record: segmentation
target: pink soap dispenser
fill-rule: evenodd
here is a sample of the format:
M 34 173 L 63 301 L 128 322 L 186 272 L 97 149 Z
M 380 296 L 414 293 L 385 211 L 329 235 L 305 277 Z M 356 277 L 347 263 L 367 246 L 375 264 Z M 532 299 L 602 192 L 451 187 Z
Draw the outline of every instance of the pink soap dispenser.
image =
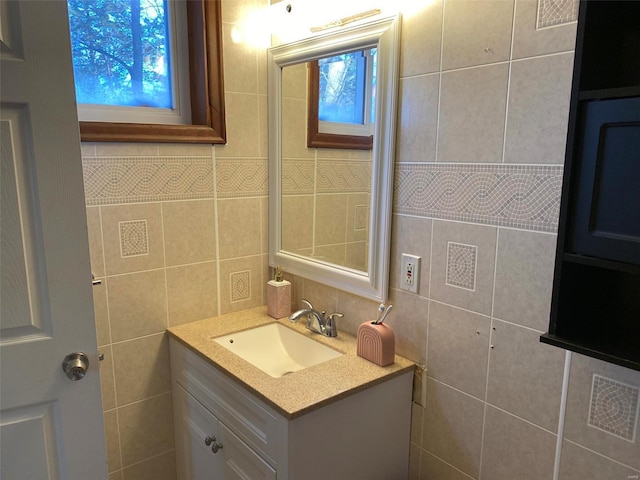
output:
M 268 282 L 267 287 L 267 312 L 269 316 L 278 319 L 291 315 L 291 292 L 292 288 L 290 282 L 283 279 L 283 274 L 280 267 L 276 265 L 274 279 Z

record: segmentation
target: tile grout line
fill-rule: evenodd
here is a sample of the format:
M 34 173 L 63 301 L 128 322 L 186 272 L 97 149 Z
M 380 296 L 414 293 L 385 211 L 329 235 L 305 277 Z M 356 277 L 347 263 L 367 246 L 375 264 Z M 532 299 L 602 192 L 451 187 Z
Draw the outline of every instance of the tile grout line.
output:
M 124 404 L 120 406 L 116 407 L 116 409 L 124 408 L 132 406 L 141 404 L 150 400 L 158 399 L 159 398 L 167 395 L 171 396 L 172 395 L 172 391 L 171 389 L 166 391 L 152 395 L 148 397 L 137 400 Z
M 211 145 L 211 155 L 213 183 L 213 196 L 215 239 L 215 251 L 216 273 L 216 291 L 217 315 L 220 316 L 222 307 L 221 302 L 221 270 L 220 247 L 220 236 L 218 216 L 217 182 L 216 161 L 216 153 L 215 146 Z
M 437 455 L 433 453 L 426 450 L 424 450 L 427 454 L 432 456 L 448 466 L 454 470 L 460 473 L 466 477 L 472 480 L 476 480 L 474 478 L 458 468 L 454 465 L 443 459 Z
M 547 235 L 557 236 L 557 232 L 527 229 L 509 226 L 489 224 L 490 223 L 480 223 L 469 221 L 450 219 L 435 217 L 423 216 L 419 215 L 402 213 L 394 212 L 393 215 L 423 219 L 427 219 L 435 221 L 439 221 L 456 223 L 479 226 L 500 228 L 501 229 L 505 229 L 523 232 L 540 234 Z
M 313 179 L 313 204 L 312 225 L 316 226 L 316 217 L 318 196 L 317 187 L 318 154 L 317 147 L 314 152 Z M 312 228 L 312 250 L 311 255 L 315 257 L 316 255 L 316 228 Z M 282 237 L 280 243 L 282 246 Z
M 97 207 L 98 211 L 100 228 L 100 236 L 102 255 L 102 259 L 104 272 L 104 277 L 101 277 L 105 280 L 105 296 L 107 312 L 107 319 L 108 333 L 109 337 L 108 340 L 108 344 L 111 345 L 112 343 L 112 338 L 110 316 L 110 312 L 108 296 L 108 285 L 107 278 L 106 257 L 104 245 L 105 245 L 104 239 L 104 235 L 102 217 L 102 207 Z M 100 277 L 96 277 L 96 278 L 102 278 Z
M 509 416 L 519 420 L 531 426 L 547 433 L 553 436 L 557 436 L 557 433 L 553 431 L 539 425 L 527 419 L 522 417 L 491 403 L 487 403 L 488 406 Z
M 170 324 L 169 311 L 169 296 L 167 274 L 167 262 L 166 249 L 164 217 L 165 216 L 164 207 L 164 202 L 160 202 L 160 212 L 161 232 L 162 236 L 163 256 L 163 270 L 165 286 L 165 310 L 166 326 L 165 331 L 169 328 Z
M 518 62 L 563 55 L 573 53 L 575 49 L 569 49 L 556 52 L 535 55 L 507 60 L 503 60 L 487 63 L 457 67 L 445 70 L 431 72 L 419 73 L 402 76 L 399 78 L 403 80 L 430 76 L 431 75 L 435 75 L 439 73 L 446 73 L 464 71 L 479 68 L 500 65 L 505 64 L 511 61 Z M 549 29 L 557 27 L 557 26 L 544 27 L 545 29 Z M 568 23 L 577 23 L 577 21 Z
M 402 166 L 431 166 L 454 167 L 508 167 L 549 168 L 561 170 L 564 168 L 563 164 L 557 163 L 532 163 L 504 162 L 478 162 L 468 161 L 464 162 L 460 161 L 444 161 L 440 162 L 436 161 L 432 162 L 418 161 L 399 161 L 395 164 Z
M 166 329 L 155 332 L 149 333 L 142 335 L 134 337 L 121 340 L 114 341 L 110 346 L 112 347 L 116 345 L 120 345 L 131 342 L 142 340 L 161 335 L 165 335 L 167 333 Z
M 129 272 L 119 273 L 107 275 L 103 277 L 96 277 L 96 279 L 105 279 L 122 277 L 127 276 L 160 271 L 192 266 L 203 265 L 209 263 L 215 263 L 218 261 L 214 259 L 215 260 L 208 260 L 197 262 L 173 265 L 166 267 L 151 268 L 144 270 L 138 270 Z M 255 253 L 253 254 L 225 259 L 226 260 L 234 260 L 255 257 L 263 255 L 262 253 Z
M 482 473 L 485 435 L 486 431 L 486 420 L 488 405 L 488 396 L 490 368 L 491 354 L 493 343 L 494 322 L 493 317 L 495 305 L 496 282 L 497 274 L 499 239 L 500 229 L 496 228 L 496 239 L 494 259 L 494 267 L 492 291 L 490 327 L 489 336 L 489 346 L 487 354 L 487 366 L 485 383 L 484 402 L 483 410 L 482 429 L 480 451 L 480 462 L 478 472 L 478 477 L 480 480 Z
M 508 126 L 509 104 L 511 83 L 512 73 L 512 61 L 509 61 L 508 66 L 507 84 L 505 106 L 505 110 L 503 132 L 503 141 L 501 157 L 502 157 L 502 165 L 507 164 L 506 159 L 506 152 L 507 134 Z
M 492 408 L 521 421 L 531 426 L 555 436 L 557 433 L 539 425 L 521 416 L 515 414 L 496 405 L 489 402 L 484 402 L 487 406 Z M 428 376 L 428 378 L 438 384 L 454 391 L 477 402 L 483 402 L 483 400 L 477 397 L 436 378 Z
M 162 456 L 175 451 L 175 447 L 170 449 L 154 455 L 145 459 L 131 464 L 126 466 L 123 465 L 120 470 L 124 473 L 124 470 L 130 468 L 140 465 L 150 460 L 154 460 Z
M 442 73 L 444 45 L 445 9 L 446 4 L 445 0 L 441 0 L 442 7 L 441 18 L 440 52 L 438 78 L 438 94 L 436 118 L 436 124 L 434 154 L 434 162 L 438 162 L 439 135 L 442 88 Z M 433 263 L 433 242 L 435 225 L 435 221 L 431 218 L 430 244 L 429 263 L 429 276 L 427 292 L 427 322 L 424 351 L 425 359 L 425 365 L 427 362 L 429 329 L 431 321 L 431 311 L 430 307 L 431 301 L 431 291 Z M 423 453 L 422 444 L 425 427 L 426 418 L 425 414 L 428 394 L 427 383 L 427 379 L 428 375 L 423 375 L 423 390 L 425 394 L 423 410 L 424 409 L 421 425 L 420 439 L 421 443 L 418 468 L 418 477 L 422 479 L 422 459 Z M 393 207 L 391 213 L 393 214 Z
M 113 343 L 111 329 L 111 315 L 109 302 L 108 289 L 106 258 L 105 250 L 104 233 L 102 217 L 102 207 L 98 207 L 100 220 L 100 228 L 103 263 L 105 278 L 105 291 L 107 311 L 107 317 L 109 332 L 109 348 L 111 356 L 111 372 L 113 380 L 113 393 L 115 405 L 113 410 L 115 410 L 116 428 L 117 432 L 118 452 L 120 466 L 122 469 L 122 449 L 120 431 L 120 424 L 116 381 L 115 366 L 115 362 L 113 358 Z M 104 420 L 104 410 L 103 412 L 103 422 Z M 108 463 L 108 456 L 107 458 L 107 465 Z
M 451 308 L 462 311 L 481 317 L 485 318 L 487 320 L 494 320 L 516 327 L 522 328 L 529 331 L 539 334 L 545 333 L 544 331 L 533 328 L 526 325 L 519 324 L 512 321 L 508 321 L 498 317 L 492 316 L 488 314 L 472 310 L 452 304 L 444 302 L 440 300 L 433 299 L 424 297 L 420 297 L 432 302 Z M 395 291 L 402 292 L 402 290 L 397 288 L 391 288 Z
M 612 462 L 621 466 L 629 469 L 635 472 L 640 472 L 640 470 L 633 467 L 613 458 L 603 454 L 597 451 L 583 445 L 577 443 L 569 439 L 565 439 L 566 442 L 571 444 L 577 447 L 585 450 L 599 457 L 604 458 Z
M 554 461 L 553 480 L 559 480 L 563 441 L 564 437 L 564 430 L 566 414 L 569 380 L 572 356 L 572 352 L 566 349 L 565 354 L 565 361 L 562 386 L 560 407 L 557 431 L 557 437 Z
M 445 15 L 446 2 L 442 0 L 441 28 L 440 49 L 439 69 L 438 74 L 438 96 L 436 118 L 435 145 L 434 158 L 434 162 L 438 162 L 439 141 L 440 119 L 441 108 L 442 86 L 443 65 L 444 43 Z
M 502 323 L 513 326 L 522 328 L 531 332 L 533 332 L 539 335 L 541 335 L 545 333 L 545 331 L 535 329 L 526 325 L 519 324 L 512 321 L 507 321 L 495 316 L 491 316 L 492 320 L 495 320 Z
M 518 231 L 553 235 L 557 235 L 557 227 L 540 229 L 539 227 L 526 228 L 522 226 L 518 226 L 502 224 L 495 222 L 487 222 L 483 223 L 478 221 L 456 219 L 443 216 L 438 216 L 420 215 L 413 213 L 407 213 L 396 211 L 393 214 L 419 218 L 439 220 L 447 222 L 451 222 L 472 225 L 489 227 L 510 229 Z
M 513 55 L 515 36 L 515 30 L 517 7 L 515 0 L 513 3 L 512 26 L 510 48 L 508 67 L 507 85 L 505 107 L 503 139 L 502 158 L 502 164 L 505 164 L 506 156 L 506 147 L 508 123 L 509 105 L 512 71 Z

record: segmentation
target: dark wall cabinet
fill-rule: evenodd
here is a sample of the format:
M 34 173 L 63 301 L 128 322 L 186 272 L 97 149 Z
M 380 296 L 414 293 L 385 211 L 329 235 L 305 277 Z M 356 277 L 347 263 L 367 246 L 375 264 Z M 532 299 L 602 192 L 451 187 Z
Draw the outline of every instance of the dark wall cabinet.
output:
M 541 341 L 640 371 L 640 1 L 589 1 L 581 1 L 580 9 L 559 228 L 549 332 L 541 336 Z

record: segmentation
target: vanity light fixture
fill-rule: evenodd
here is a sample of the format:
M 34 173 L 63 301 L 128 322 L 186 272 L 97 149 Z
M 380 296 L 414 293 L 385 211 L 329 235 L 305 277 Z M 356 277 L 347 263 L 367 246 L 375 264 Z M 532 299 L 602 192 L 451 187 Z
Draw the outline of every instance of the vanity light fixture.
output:
M 374 8 L 366 11 L 345 17 L 339 19 L 329 23 L 320 26 L 316 26 L 310 27 L 310 31 L 314 33 L 333 28 L 337 27 L 341 27 L 350 23 L 364 19 L 373 16 L 380 14 L 382 10 L 378 8 Z
M 257 8 L 251 11 L 237 24 L 233 28 L 231 34 L 234 43 L 242 43 L 259 48 L 265 48 L 275 44 L 285 43 L 305 38 L 330 29 L 337 28 L 386 12 L 388 8 L 381 6 L 382 2 L 391 0 L 350 0 L 346 2 L 339 0 L 286 0 L 261 8 Z

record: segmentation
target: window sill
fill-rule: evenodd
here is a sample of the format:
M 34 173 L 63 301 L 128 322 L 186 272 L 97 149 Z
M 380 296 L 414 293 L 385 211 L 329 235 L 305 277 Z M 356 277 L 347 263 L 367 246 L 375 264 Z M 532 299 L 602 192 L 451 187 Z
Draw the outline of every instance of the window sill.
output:
M 227 141 L 216 129 L 205 125 L 165 125 L 117 123 L 95 122 L 80 122 L 81 141 L 86 142 L 143 142 L 166 143 L 194 143 L 223 144 Z

